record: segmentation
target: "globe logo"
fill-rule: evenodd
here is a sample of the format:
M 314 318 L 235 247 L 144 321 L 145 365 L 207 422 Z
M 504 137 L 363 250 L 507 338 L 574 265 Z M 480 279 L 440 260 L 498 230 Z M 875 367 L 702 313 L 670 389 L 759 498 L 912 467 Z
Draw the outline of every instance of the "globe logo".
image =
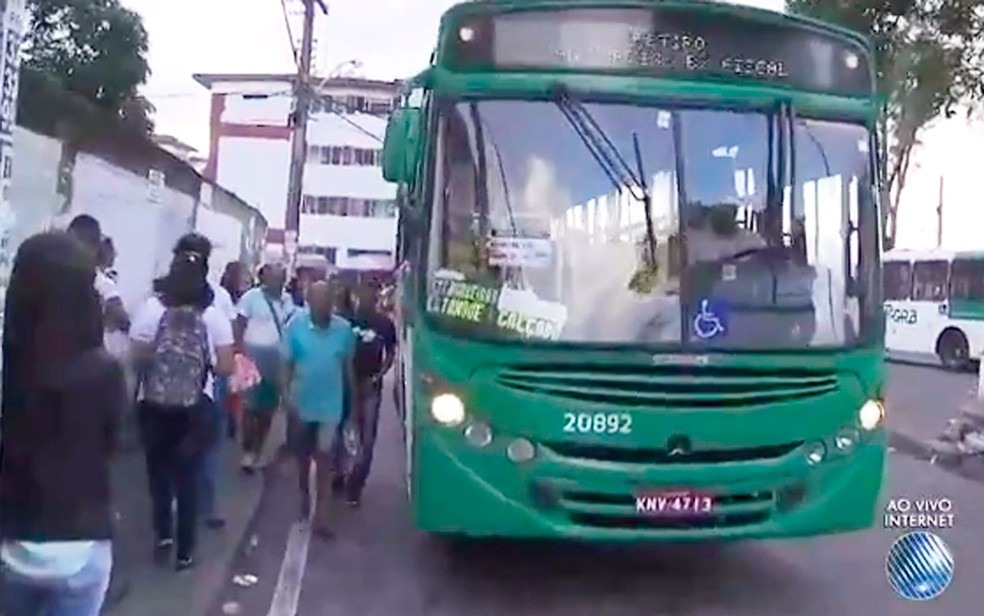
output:
M 944 592 L 951 582 L 954 574 L 954 560 L 950 549 L 940 537 L 932 533 L 923 531 L 914 531 L 901 536 L 894 542 L 886 558 L 886 570 L 889 583 L 895 592 L 904 599 L 916 601 L 924 601 L 934 599 Z

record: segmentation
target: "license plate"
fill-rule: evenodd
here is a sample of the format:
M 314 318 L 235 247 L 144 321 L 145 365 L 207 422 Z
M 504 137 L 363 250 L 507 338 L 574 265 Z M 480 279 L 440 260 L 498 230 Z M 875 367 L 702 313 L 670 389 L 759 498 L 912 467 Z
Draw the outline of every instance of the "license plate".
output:
M 687 517 L 704 516 L 712 514 L 714 509 L 714 497 L 711 493 L 687 490 L 674 490 L 670 491 L 645 491 L 636 495 L 636 514 L 659 517 Z

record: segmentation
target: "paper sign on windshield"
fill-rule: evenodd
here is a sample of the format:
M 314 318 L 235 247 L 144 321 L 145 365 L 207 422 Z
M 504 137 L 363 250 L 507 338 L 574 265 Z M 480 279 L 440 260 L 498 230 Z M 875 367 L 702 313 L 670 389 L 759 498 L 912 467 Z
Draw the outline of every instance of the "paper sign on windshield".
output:
M 490 266 L 536 268 L 545 268 L 550 266 L 553 258 L 553 243 L 550 239 L 515 237 L 493 237 L 488 239 L 488 262 Z
M 500 328 L 516 332 L 526 338 L 553 340 L 558 340 L 568 317 L 567 309 L 563 304 L 541 300 L 532 291 L 503 288 L 499 294 L 497 324 Z

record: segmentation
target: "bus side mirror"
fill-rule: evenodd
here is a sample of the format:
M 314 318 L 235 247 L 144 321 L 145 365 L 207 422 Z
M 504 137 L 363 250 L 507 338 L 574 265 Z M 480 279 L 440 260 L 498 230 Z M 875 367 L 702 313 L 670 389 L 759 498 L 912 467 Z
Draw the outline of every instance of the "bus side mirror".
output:
M 420 133 L 422 116 L 420 108 L 399 108 L 392 113 L 386 129 L 382 154 L 382 174 L 386 181 L 399 184 L 412 184 L 413 177 L 417 167 L 420 149 Z

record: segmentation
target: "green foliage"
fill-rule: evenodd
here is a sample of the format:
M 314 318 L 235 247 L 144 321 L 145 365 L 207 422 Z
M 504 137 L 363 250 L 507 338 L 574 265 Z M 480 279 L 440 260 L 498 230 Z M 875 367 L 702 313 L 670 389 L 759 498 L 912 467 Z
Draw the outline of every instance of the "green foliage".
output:
M 961 108 L 972 109 L 984 99 L 984 65 L 981 41 L 984 34 L 984 0 L 786 0 L 789 12 L 814 17 L 841 25 L 872 37 L 875 48 L 879 87 L 887 102 L 885 128 L 889 138 L 885 208 L 886 212 L 886 247 L 894 246 L 899 198 L 905 184 L 912 149 L 917 144 L 920 129 L 941 115 L 951 117 Z
M 138 14 L 123 7 L 118 0 L 27 0 L 31 16 L 31 26 L 25 37 L 23 50 L 25 66 L 54 78 L 63 87 L 82 96 L 118 116 L 128 130 L 145 133 L 152 131 L 154 125 L 150 119 L 154 107 L 138 93 L 137 87 L 145 83 L 150 73 L 147 57 L 148 35 Z

